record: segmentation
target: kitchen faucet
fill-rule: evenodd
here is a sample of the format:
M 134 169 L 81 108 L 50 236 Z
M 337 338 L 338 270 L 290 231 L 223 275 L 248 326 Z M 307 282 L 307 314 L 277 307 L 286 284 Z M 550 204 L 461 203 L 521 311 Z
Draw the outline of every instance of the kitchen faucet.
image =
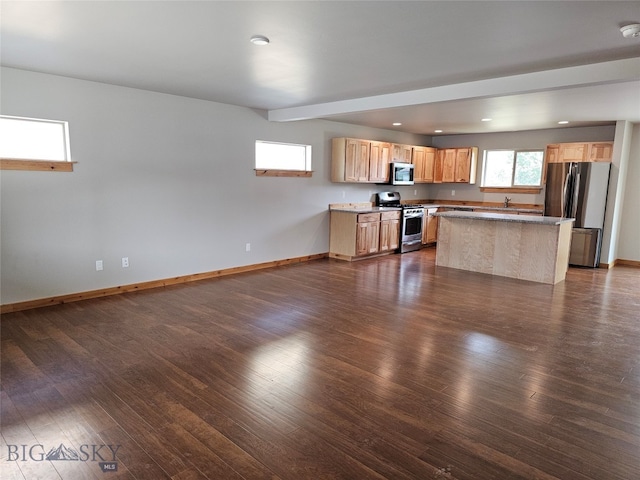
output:
M 506 196 L 505 195 L 504 206 L 506 208 L 510 207 L 509 206 L 509 202 L 511 201 L 511 198 L 510 198 Z

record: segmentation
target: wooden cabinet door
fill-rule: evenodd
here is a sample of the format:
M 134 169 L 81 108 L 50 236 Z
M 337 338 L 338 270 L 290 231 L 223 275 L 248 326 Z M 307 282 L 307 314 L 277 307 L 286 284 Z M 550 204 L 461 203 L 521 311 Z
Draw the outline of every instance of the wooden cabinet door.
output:
M 564 144 L 559 144 L 559 158 L 561 162 L 583 162 L 587 160 L 588 144 L 586 143 L 568 143 Z
M 388 240 L 389 250 L 397 250 L 400 246 L 400 219 L 395 219 L 393 220 L 388 220 L 389 224 L 389 233 Z
M 379 252 L 380 222 L 377 222 L 365 222 L 357 224 L 356 235 L 356 255 L 364 255 Z
M 431 209 L 425 209 L 424 221 L 423 226 L 423 231 L 422 244 L 436 243 L 437 239 L 438 217 L 433 214 L 437 212 L 437 208 L 433 208 Z
M 434 183 L 434 174 L 436 153 L 437 149 L 430 147 L 425 147 L 424 173 L 424 179 L 425 183 Z
M 370 142 L 362 140 L 352 139 L 346 139 L 345 164 L 345 182 L 369 182 L 369 166 Z
M 408 145 L 396 144 L 391 144 L 391 161 L 394 162 L 412 163 L 412 146 Z
M 427 223 L 427 243 L 436 243 L 437 239 L 438 224 L 439 218 L 432 214 L 436 212 L 434 208 L 434 212 L 427 215 L 428 222 Z
M 434 167 L 434 174 L 433 183 L 442 183 L 443 173 L 444 162 L 445 150 L 441 149 L 436 152 Z
M 426 154 L 425 147 L 413 147 L 412 156 L 412 162 L 414 166 L 414 183 L 425 183 L 425 160 Z
M 429 243 L 428 240 L 427 229 L 428 231 L 428 219 L 427 210 L 424 211 L 424 212 L 422 228 L 422 243 L 423 245 Z
M 612 162 L 613 142 L 603 142 L 601 143 L 593 143 L 589 144 L 588 161 L 593 162 Z
M 456 161 L 457 149 L 445 149 L 444 154 L 442 168 L 442 183 L 451 183 L 455 182 L 455 169 Z
M 434 172 L 436 153 L 436 149 L 432 147 L 413 147 L 412 157 L 412 161 L 414 165 L 414 182 L 419 183 L 434 183 Z
M 558 145 L 548 145 L 546 149 L 545 159 L 547 164 L 550 163 L 559 163 L 561 162 L 559 154 L 560 150 L 560 146 Z
M 380 239 L 379 250 L 380 252 L 391 251 L 399 248 L 400 230 L 400 212 L 387 212 L 382 214 L 380 225 Z
M 379 251 L 382 252 L 389 251 L 391 247 L 390 246 L 390 238 L 391 234 L 390 230 L 391 226 L 391 220 L 384 220 L 380 222 L 380 236 Z
M 389 181 L 390 172 L 389 163 L 390 165 L 391 145 L 388 143 L 372 141 L 370 142 L 369 171 L 369 181 L 379 183 L 385 183 Z
M 471 159 L 471 148 L 456 148 L 455 165 L 455 183 L 470 183 Z

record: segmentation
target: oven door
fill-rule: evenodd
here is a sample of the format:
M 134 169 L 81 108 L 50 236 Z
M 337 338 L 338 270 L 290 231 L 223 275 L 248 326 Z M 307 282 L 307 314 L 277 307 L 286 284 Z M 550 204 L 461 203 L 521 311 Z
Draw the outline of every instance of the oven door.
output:
M 422 229 L 424 213 L 422 209 L 421 211 L 403 212 L 402 229 L 401 243 L 400 252 L 403 253 L 420 249 L 422 246 Z
M 407 239 L 408 240 L 422 234 L 422 229 L 423 215 L 413 215 L 404 217 L 403 228 L 403 240 Z

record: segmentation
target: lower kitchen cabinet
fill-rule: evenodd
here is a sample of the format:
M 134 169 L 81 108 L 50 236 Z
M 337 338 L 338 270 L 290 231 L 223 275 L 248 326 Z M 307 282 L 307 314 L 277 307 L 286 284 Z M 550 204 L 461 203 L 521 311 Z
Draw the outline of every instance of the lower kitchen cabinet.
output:
M 380 237 L 380 214 L 359 214 L 358 218 L 356 234 L 356 256 L 376 253 L 379 251 Z
M 439 210 L 436 208 L 430 208 L 424 210 L 423 224 L 422 237 L 422 244 L 431 244 L 437 242 L 438 218 L 434 214 Z
M 380 230 L 380 238 L 379 251 L 384 252 L 393 251 L 399 248 L 400 244 L 400 212 L 394 212 L 385 212 L 381 213 Z
M 355 211 L 332 210 L 330 222 L 330 238 L 329 257 L 347 260 L 354 260 L 380 254 L 392 253 L 399 247 L 400 229 L 400 211 L 365 213 L 359 213 Z

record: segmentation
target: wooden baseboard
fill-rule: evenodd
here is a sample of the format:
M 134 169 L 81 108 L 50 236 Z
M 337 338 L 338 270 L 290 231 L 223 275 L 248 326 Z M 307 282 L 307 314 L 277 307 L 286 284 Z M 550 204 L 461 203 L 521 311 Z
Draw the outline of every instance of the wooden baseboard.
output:
M 264 269 L 327 258 L 329 253 L 317 254 L 250 265 L 194 274 L 165 279 L 126 285 L 64 295 L 8 304 L 0 305 L 0 314 L 10 313 L 49 306 L 126 293 L 186 283 Z
M 615 263 L 615 265 L 620 265 L 629 266 L 633 267 L 640 268 L 640 261 L 633 260 L 617 259 Z
M 600 263 L 599 268 L 609 269 L 614 267 L 618 265 L 623 266 L 629 266 L 631 267 L 640 268 L 640 261 L 634 260 L 616 259 L 610 263 Z

